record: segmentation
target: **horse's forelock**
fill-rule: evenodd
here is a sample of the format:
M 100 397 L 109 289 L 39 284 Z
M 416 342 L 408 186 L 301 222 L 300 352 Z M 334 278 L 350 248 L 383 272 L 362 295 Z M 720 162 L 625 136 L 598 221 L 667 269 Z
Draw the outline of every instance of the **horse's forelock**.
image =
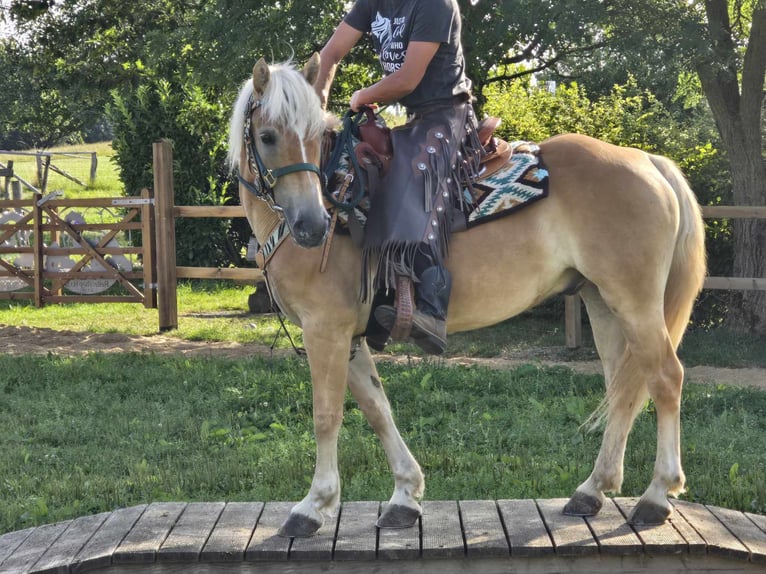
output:
M 313 87 L 308 84 L 302 74 L 290 63 L 291 62 L 270 65 L 270 76 L 262 102 L 261 112 L 267 120 L 286 130 L 291 130 L 304 138 L 313 138 L 321 136 L 329 120 L 322 108 Z M 250 97 L 254 94 L 252 79 L 248 78 L 242 85 L 230 119 L 228 165 L 232 171 L 238 168 L 243 144 L 244 128 L 244 119 Z
M 279 126 L 293 131 L 303 138 L 312 138 L 319 137 L 325 129 L 325 115 L 321 107 L 319 99 L 312 86 L 307 83 L 303 75 L 291 63 L 287 62 L 270 66 L 270 77 L 263 99 L 262 112 L 265 118 Z

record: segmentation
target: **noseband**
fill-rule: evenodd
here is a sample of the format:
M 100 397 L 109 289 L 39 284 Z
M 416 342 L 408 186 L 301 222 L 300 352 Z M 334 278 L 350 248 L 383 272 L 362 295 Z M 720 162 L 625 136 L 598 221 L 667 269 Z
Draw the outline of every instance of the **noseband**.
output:
M 292 173 L 304 171 L 314 172 L 318 176 L 323 189 L 326 182 L 324 174 L 318 166 L 310 163 L 298 163 L 292 164 L 272 170 L 266 167 L 258 151 L 251 131 L 252 125 L 252 113 L 262 105 L 262 99 L 256 100 L 251 94 L 245 111 L 244 126 L 244 142 L 248 166 L 252 172 L 256 174 L 255 180 L 251 183 L 246 180 L 240 175 L 238 175 L 239 182 L 249 191 L 258 198 L 267 202 L 271 209 L 279 213 L 284 210 L 275 201 L 274 188 L 279 177 Z

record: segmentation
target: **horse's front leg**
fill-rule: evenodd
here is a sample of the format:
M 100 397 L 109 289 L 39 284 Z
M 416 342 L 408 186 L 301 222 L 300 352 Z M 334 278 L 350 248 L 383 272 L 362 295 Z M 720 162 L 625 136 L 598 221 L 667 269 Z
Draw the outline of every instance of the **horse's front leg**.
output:
M 287 537 L 307 537 L 315 533 L 323 524 L 325 515 L 333 515 L 338 509 L 340 497 L 340 483 L 338 469 L 337 440 L 343 417 L 343 406 L 346 387 L 351 335 L 331 328 L 326 323 L 323 328 L 304 325 L 303 335 L 311 373 L 313 394 L 313 417 L 317 447 L 316 465 L 311 487 L 306 497 L 292 509 L 288 518 L 279 530 L 279 535 Z
M 395 480 L 395 486 L 393 495 L 377 523 L 380 528 L 401 528 L 413 526 L 421 514 L 421 508 L 418 502 L 422 496 L 424 488 L 424 478 L 419 465 L 404 442 L 394 421 L 389 402 L 366 343 L 363 340 L 353 354 L 349 367 L 348 387 L 382 443 Z

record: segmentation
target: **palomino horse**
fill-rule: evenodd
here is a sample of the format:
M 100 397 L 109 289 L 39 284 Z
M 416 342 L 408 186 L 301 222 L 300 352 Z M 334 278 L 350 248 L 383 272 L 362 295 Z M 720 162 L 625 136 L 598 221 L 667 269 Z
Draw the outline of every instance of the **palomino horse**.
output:
M 549 197 L 511 216 L 480 225 L 452 236 L 447 264 L 454 277 L 447 324 L 450 332 L 476 329 L 505 320 L 558 293 L 579 287 L 589 314 L 606 381 L 604 440 L 591 474 L 576 490 L 562 512 L 575 515 L 594 515 L 601 509 L 605 493 L 621 490 L 625 444 L 634 419 L 649 397 L 655 402 L 657 417 L 657 452 L 653 478 L 629 519 L 634 524 L 662 523 L 672 512 L 667 496 L 683 492 L 685 480 L 680 458 L 680 401 L 684 372 L 676 353 L 705 274 L 704 234 L 699 205 L 679 169 L 667 159 L 578 135 L 559 135 L 539 145 L 550 176 Z M 317 166 L 326 116 L 312 87 L 319 63 L 316 53 L 301 72 L 286 64 L 269 66 L 261 59 L 241 91 L 233 113 L 230 138 L 230 163 L 240 174 L 242 203 L 259 244 L 267 244 L 275 226 L 284 220 L 293 240 L 281 243 L 267 267 L 270 289 L 283 312 L 302 329 L 313 383 L 313 416 L 317 445 L 315 473 L 308 495 L 292 509 L 280 532 L 286 536 L 309 536 L 323 524 L 323 515 L 335 513 L 341 499 L 336 448 L 347 386 L 382 442 L 395 480 L 393 496 L 378 520 L 379 527 L 406 527 L 415 523 L 421 511 L 418 501 L 425 490 L 422 471 L 400 436 L 370 352 L 362 336 L 371 310 L 368 302 L 360 301 L 361 253 L 348 236 L 335 236 L 326 272 L 320 273 L 321 246 L 329 229 Z

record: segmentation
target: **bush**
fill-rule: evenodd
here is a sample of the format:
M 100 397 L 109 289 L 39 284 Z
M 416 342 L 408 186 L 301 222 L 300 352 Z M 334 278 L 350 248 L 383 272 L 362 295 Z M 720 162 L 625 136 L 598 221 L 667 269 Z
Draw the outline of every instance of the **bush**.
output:
M 204 91 L 190 81 L 175 78 L 171 81 L 148 76 L 135 89 L 115 91 L 108 114 L 113 126 L 115 159 L 128 194 L 136 194 L 143 188 L 153 188 L 152 144 L 163 138 L 173 143 L 175 198 L 176 205 L 214 205 L 238 203 L 237 186 L 232 184 L 225 167 L 228 108 L 221 103 L 219 96 Z M 177 259 L 178 265 L 208 266 L 225 266 L 241 264 L 241 252 L 250 232 L 240 227 L 231 231 L 229 220 L 221 219 L 179 219 L 176 223 Z

